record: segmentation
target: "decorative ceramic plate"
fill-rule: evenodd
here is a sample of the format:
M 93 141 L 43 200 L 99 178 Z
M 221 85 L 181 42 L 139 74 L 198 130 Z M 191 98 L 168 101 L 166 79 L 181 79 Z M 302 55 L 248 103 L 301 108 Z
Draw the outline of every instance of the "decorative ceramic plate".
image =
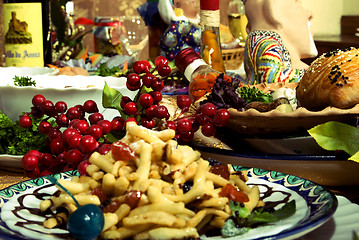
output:
M 359 111 L 359 104 L 350 109 L 341 109 L 333 107 L 328 107 L 320 111 L 310 111 L 302 107 L 297 108 L 295 111 L 286 113 L 281 112 L 275 109 L 268 112 L 260 112 L 255 109 L 251 109 L 244 111 L 239 111 L 232 108 L 228 109 L 230 114 L 230 119 L 227 126 L 241 134 L 252 135 L 258 135 L 279 133 L 294 132 L 305 129 L 309 129 L 315 126 L 329 121 L 350 122 L 357 118 Z M 275 83 L 271 84 L 264 84 L 254 85 L 265 93 L 283 87 L 291 88 L 294 89 L 297 85 L 297 83 Z
M 264 201 L 271 201 L 280 202 L 287 197 L 291 200 L 295 200 L 296 204 L 296 211 L 294 215 L 288 218 L 273 224 L 253 229 L 241 236 L 241 239 L 274 239 L 297 238 L 321 226 L 332 217 L 337 207 L 337 198 L 331 192 L 319 185 L 307 180 L 278 172 L 252 168 L 247 168 L 235 166 L 235 170 L 248 170 L 249 181 L 246 183 L 249 185 L 254 184 L 259 186 Z M 35 210 L 39 208 L 40 199 L 35 197 L 35 194 L 45 195 L 54 193 L 57 189 L 45 177 L 23 182 L 0 191 L 0 204 L 1 208 L 0 223 L 0 231 L 2 234 L 1 238 L 14 239 L 69 239 L 66 230 L 56 229 L 49 230 L 42 227 L 42 223 L 44 218 L 37 215 Z M 77 173 L 75 172 L 68 172 L 54 175 L 57 178 L 69 178 Z M 223 239 L 220 237 L 209 237 L 201 236 L 205 239 Z

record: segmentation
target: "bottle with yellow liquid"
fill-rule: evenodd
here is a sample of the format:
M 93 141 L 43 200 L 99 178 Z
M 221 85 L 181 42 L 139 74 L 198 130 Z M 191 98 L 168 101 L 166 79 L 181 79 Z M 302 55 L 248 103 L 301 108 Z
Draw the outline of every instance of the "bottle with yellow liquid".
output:
M 229 2 L 227 13 L 228 15 L 228 22 L 230 30 L 232 34 L 240 46 L 244 46 L 245 45 L 245 41 L 247 37 L 246 27 L 248 23 L 247 16 L 246 18 L 244 5 L 242 1 L 243 0 L 233 0 Z
M 221 50 L 220 36 L 220 32 L 219 27 L 220 21 L 219 0 L 200 0 L 200 21 L 199 25 L 201 25 L 202 31 L 201 58 L 213 69 L 225 73 L 225 68 Z
M 27 67 L 43 67 L 52 61 L 51 44 L 49 25 L 49 0 L 3 0 L 3 12 L 5 40 L 5 58 L 6 66 Z

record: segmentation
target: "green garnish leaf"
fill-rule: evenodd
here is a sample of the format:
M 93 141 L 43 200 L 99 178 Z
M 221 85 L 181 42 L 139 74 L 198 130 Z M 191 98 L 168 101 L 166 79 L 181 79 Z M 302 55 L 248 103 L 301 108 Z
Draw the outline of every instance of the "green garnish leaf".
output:
M 232 201 L 230 201 L 229 205 L 233 213 L 231 217 L 227 219 L 221 231 L 222 235 L 228 237 L 236 236 L 248 232 L 252 228 L 262 225 L 278 221 L 289 217 L 293 215 L 296 211 L 296 207 L 295 200 L 292 200 L 279 209 L 274 211 L 267 211 L 263 208 L 257 208 L 250 212 L 248 208 Z
M 116 73 L 120 72 L 121 69 L 117 66 L 115 66 L 111 68 L 108 67 L 106 63 L 101 63 L 95 73 L 95 75 L 101 76 L 104 77 L 112 76 L 116 76 Z
M 105 82 L 105 85 L 103 90 L 102 99 L 102 104 L 104 108 L 108 108 L 117 109 L 120 113 L 123 118 L 125 115 L 125 114 L 121 106 L 122 94 L 122 93 L 117 90 L 112 88 L 108 86 L 107 82 Z
M 37 119 L 33 118 L 33 124 L 31 128 L 21 128 L 18 123 L 18 121 L 13 121 L 5 114 L 0 111 L 0 154 L 19 155 L 23 155 L 32 149 L 41 151 L 45 152 L 46 147 L 45 140 L 48 136 L 41 134 L 38 130 L 38 126 L 42 119 Z
M 36 82 L 34 80 L 33 81 L 31 77 L 25 76 L 20 77 L 15 75 L 13 79 L 14 79 L 14 85 L 17 86 L 36 86 Z
M 340 150 L 344 151 L 350 155 L 355 155 L 349 160 L 354 160 L 358 161 L 359 157 L 357 153 L 359 150 L 358 140 L 359 138 L 359 128 L 354 127 L 343 123 L 334 121 L 330 121 L 323 124 L 318 125 L 308 130 L 308 133 L 315 139 L 319 146 L 320 146 L 324 149 L 331 151 Z
M 251 87 L 243 86 L 239 88 L 238 87 L 237 92 L 241 98 L 248 102 L 260 102 L 269 103 L 273 102 L 273 98 L 271 94 L 266 94 L 262 91 L 255 87 Z

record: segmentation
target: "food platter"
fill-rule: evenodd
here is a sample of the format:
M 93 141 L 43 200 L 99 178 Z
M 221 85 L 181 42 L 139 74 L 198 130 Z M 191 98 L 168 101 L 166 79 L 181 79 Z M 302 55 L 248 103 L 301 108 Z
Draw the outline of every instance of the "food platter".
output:
M 230 116 L 230 120 L 227 126 L 241 134 L 252 135 L 258 135 L 279 134 L 297 132 L 301 130 L 307 130 L 317 125 L 330 121 L 337 121 L 347 123 L 352 123 L 356 121 L 359 113 L 359 104 L 358 104 L 349 109 L 341 109 L 333 107 L 328 107 L 320 111 L 310 111 L 303 107 L 299 107 L 292 112 L 282 112 L 276 109 L 266 112 L 260 112 L 255 109 L 249 109 L 245 111 L 239 111 L 233 108 L 228 109 Z M 266 84 L 264 83 L 253 86 L 266 93 L 276 90 L 280 88 L 288 88 L 295 89 L 298 83 L 280 83 Z
M 329 220 L 337 209 L 337 200 L 336 196 L 325 188 L 310 181 L 290 175 L 284 174 L 279 172 L 253 168 L 247 168 L 235 166 L 236 170 L 247 170 L 249 173 L 249 179 L 248 184 L 259 184 L 262 193 L 267 192 L 270 188 L 277 193 L 269 196 L 268 200 L 278 200 L 284 197 L 280 193 L 288 196 L 296 201 L 296 213 L 287 219 L 281 221 L 274 225 L 253 229 L 243 236 L 243 239 L 263 239 L 268 237 L 272 239 L 291 239 L 299 237 L 319 227 Z M 18 215 L 14 214 L 13 210 L 20 205 L 18 200 L 20 196 L 24 201 L 24 206 L 30 209 L 38 206 L 40 200 L 33 197 L 34 191 L 41 191 L 53 193 L 56 189 L 46 177 L 45 177 L 22 182 L 0 191 L 0 204 L 1 208 L 0 223 L 1 239 L 66 239 L 66 234 L 61 233 L 62 238 L 56 238 L 53 231 L 59 231 L 59 229 L 54 230 L 36 228 L 38 230 L 31 230 L 34 226 L 26 228 L 27 225 L 17 224 L 20 226 L 15 226 L 15 222 L 22 221 L 21 218 L 30 219 L 34 222 L 42 223 L 43 219 L 39 219 L 29 211 L 25 210 Z M 68 179 L 72 176 L 77 174 L 77 172 L 65 172 L 67 173 L 56 174 L 56 178 Z M 223 239 L 220 237 L 207 237 L 203 236 L 204 239 Z

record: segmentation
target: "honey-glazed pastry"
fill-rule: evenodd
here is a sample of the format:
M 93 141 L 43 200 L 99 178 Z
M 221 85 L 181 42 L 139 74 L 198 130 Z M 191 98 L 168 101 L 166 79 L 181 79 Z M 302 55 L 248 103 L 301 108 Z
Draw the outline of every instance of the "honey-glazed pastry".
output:
M 308 109 L 309 110 L 321 110 L 329 106 L 340 108 L 350 108 L 359 103 L 359 49 L 352 47 L 344 49 L 340 49 L 326 53 L 317 58 L 305 72 L 299 84 L 296 92 L 299 105 Z

